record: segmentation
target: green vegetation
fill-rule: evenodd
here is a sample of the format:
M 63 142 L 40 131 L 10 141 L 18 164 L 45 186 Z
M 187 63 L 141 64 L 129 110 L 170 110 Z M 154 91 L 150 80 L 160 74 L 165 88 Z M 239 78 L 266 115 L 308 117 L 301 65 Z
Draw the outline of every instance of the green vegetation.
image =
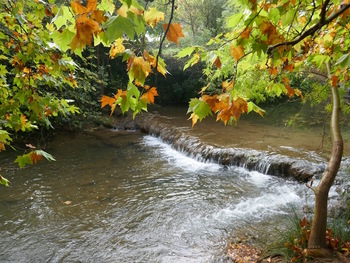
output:
M 312 189 L 316 195 L 315 214 L 307 245 L 309 255 L 327 255 L 327 201 L 329 190 L 338 172 L 343 152 L 343 143 L 340 127 L 340 110 L 347 114 L 350 110 L 349 105 L 343 98 L 350 80 L 349 76 L 350 58 L 349 49 L 350 1 L 299 1 L 290 0 L 278 1 L 256 0 L 222 1 L 149 1 L 121 0 L 115 5 L 112 0 L 71 1 L 70 4 L 31 0 L 7 1 L 2 0 L 0 15 L 0 152 L 12 144 L 22 132 L 30 132 L 40 129 L 66 125 L 82 127 L 86 119 L 95 123 L 99 123 L 101 114 L 99 103 L 102 107 L 110 106 L 112 115 L 117 107 L 124 113 L 131 111 L 134 117 L 158 99 L 161 104 L 182 104 L 189 100 L 189 111 L 193 126 L 206 117 L 214 115 L 226 125 L 236 123 L 244 113 L 255 112 L 262 116 L 266 113 L 260 104 L 276 104 L 297 98 L 315 105 L 322 105 L 331 116 L 330 125 L 333 142 L 332 156 L 320 183 Z M 43 159 L 54 160 L 52 156 L 28 142 L 28 150 L 16 159 L 20 167 Z M 8 181 L 0 175 L 0 183 L 8 186 Z M 179 44 L 185 48 L 173 55 Z M 176 62 L 175 58 L 187 60 L 182 67 L 182 60 Z

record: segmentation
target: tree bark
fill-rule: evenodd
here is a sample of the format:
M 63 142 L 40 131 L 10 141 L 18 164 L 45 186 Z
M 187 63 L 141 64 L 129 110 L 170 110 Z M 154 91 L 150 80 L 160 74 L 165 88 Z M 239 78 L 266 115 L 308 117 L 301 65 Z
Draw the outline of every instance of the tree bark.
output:
M 340 104 L 338 86 L 334 87 L 331 87 L 332 99 L 332 110 L 331 125 L 330 125 L 333 142 L 331 158 L 321 179 L 318 185 L 313 189 L 315 193 L 315 208 L 310 237 L 308 244 L 308 255 L 318 257 L 326 256 L 330 253 L 327 247 L 326 238 L 327 216 L 327 208 L 329 191 L 339 170 L 343 152 L 343 142 L 339 124 Z M 331 76 L 329 63 L 327 63 L 328 78 L 330 79 Z

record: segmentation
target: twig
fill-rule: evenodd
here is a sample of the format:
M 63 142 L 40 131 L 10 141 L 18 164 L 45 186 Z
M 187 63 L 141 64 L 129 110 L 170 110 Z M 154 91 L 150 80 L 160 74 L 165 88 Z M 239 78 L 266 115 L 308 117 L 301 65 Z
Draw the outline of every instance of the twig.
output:
M 281 42 L 274 45 L 268 47 L 266 51 L 268 55 L 271 55 L 274 50 L 278 47 L 283 46 L 293 46 L 309 36 L 312 36 L 315 32 L 323 27 L 323 26 L 328 24 L 348 9 L 350 8 L 350 3 L 349 3 L 345 5 L 335 13 L 334 13 L 327 18 L 325 18 L 326 14 L 326 6 L 329 2 L 331 0 L 326 0 L 324 5 L 322 7 L 320 18 L 319 22 L 314 25 L 307 30 L 298 37 L 293 40 L 284 42 Z
M 175 0 L 169 0 L 169 4 L 171 2 L 172 7 L 171 8 L 171 12 L 168 24 L 164 34 L 162 38 L 159 46 L 159 50 L 156 59 L 156 73 L 158 69 L 158 64 L 159 58 L 161 54 L 163 42 L 164 42 L 167 34 L 169 30 L 171 23 L 171 22 L 173 18 L 175 7 Z

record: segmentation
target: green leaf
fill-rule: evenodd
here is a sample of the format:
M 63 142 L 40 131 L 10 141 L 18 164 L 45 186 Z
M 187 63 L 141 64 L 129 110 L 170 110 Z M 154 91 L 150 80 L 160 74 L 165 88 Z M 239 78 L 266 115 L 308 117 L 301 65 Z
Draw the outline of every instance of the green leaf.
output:
M 57 44 L 62 51 L 66 52 L 70 47 L 69 45 L 75 35 L 75 33 L 70 31 L 69 29 L 64 29 L 61 34 L 59 31 L 55 31 L 50 35 L 53 40 L 55 44 Z
M 229 18 L 226 25 L 226 28 L 233 28 L 237 26 L 242 19 L 243 17 L 243 13 L 240 12 L 235 14 L 230 17 Z
M 32 163 L 31 156 L 30 158 L 30 153 L 26 154 L 25 154 L 17 157 L 14 162 L 18 164 L 21 169 L 25 167 L 27 165 L 31 165 Z
M 206 102 L 197 98 L 194 98 L 193 100 L 192 98 L 189 104 L 189 108 L 187 113 L 193 112 L 198 116 L 200 121 L 206 117 L 210 115 L 211 117 L 212 113 L 210 107 Z
M 273 8 L 269 11 L 268 16 L 268 17 L 272 22 L 276 24 L 279 21 L 280 17 L 280 13 L 278 9 L 277 8 Z
M 196 47 L 187 47 L 183 49 L 178 52 L 176 56 L 178 58 L 182 58 L 188 56 L 190 56 L 192 54 Z
M 343 67 L 348 66 L 350 66 L 349 63 L 350 65 L 350 59 L 349 61 L 350 54 L 348 53 L 349 54 L 344 54 L 344 55 L 340 57 L 334 65 L 337 66 L 335 65 L 339 65 Z
M 133 83 L 129 82 L 127 89 L 127 98 L 129 99 L 133 97 L 137 99 L 137 101 L 140 95 L 140 91 L 139 90 Z
M 281 18 L 282 24 L 284 26 L 291 24 L 293 21 L 295 14 L 296 11 L 293 9 L 289 9 L 291 10 L 288 10 L 286 14 Z
M 102 0 L 100 4 L 98 5 L 98 9 L 101 10 L 108 12 L 111 14 L 113 13 L 115 9 L 115 5 L 113 4 L 113 0 Z
M 42 150 L 35 150 L 34 152 L 38 155 L 42 155 L 43 157 L 49 161 L 56 161 L 54 157 L 50 154 Z
M 319 69 L 324 63 L 325 63 L 329 61 L 330 57 L 326 55 L 318 54 L 319 55 L 315 55 L 312 60 L 312 62 L 314 62 Z
M 0 130 L 0 142 L 4 144 L 8 144 L 11 140 L 12 142 L 12 140 L 9 135 L 8 132 L 1 129 Z
M 134 40 L 134 28 L 135 26 L 133 21 L 128 18 L 125 18 L 121 16 L 113 16 L 105 23 L 103 27 L 107 30 L 106 33 L 109 40 L 111 42 L 123 36 L 124 32 L 130 39 Z
M 66 6 L 62 6 L 59 10 L 58 12 L 51 22 L 52 23 L 54 23 L 58 30 L 59 29 L 63 26 L 66 25 L 67 25 L 67 21 L 73 22 L 74 19 L 72 14 L 68 7 Z
M 127 14 L 128 18 L 129 18 L 133 21 L 134 25 L 134 29 L 138 36 L 145 33 L 146 23 L 143 16 L 139 15 L 137 15 L 129 11 Z
M 2 184 L 6 186 L 7 188 L 9 185 L 9 181 L 5 178 L 0 175 L 0 184 Z

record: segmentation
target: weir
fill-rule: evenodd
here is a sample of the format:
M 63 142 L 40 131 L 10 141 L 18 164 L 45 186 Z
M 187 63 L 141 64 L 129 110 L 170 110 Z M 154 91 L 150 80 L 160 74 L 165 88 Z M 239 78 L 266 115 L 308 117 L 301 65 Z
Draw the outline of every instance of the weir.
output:
M 160 116 L 152 113 L 139 114 L 133 121 L 131 118 L 124 118 L 116 123 L 116 129 L 138 129 L 148 134 L 158 137 L 178 151 L 182 152 L 195 159 L 202 162 L 214 162 L 226 166 L 234 166 L 243 167 L 251 171 L 257 171 L 261 173 L 283 177 L 289 177 L 301 182 L 308 182 L 313 176 L 321 174 L 324 170 L 325 164 L 312 162 L 299 158 L 287 156 L 272 152 L 243 148 L 232 148 L 218 147 L 205 144 L 194 136 L 187 134 L 181 127 L 177 127 L 161 120 Z

